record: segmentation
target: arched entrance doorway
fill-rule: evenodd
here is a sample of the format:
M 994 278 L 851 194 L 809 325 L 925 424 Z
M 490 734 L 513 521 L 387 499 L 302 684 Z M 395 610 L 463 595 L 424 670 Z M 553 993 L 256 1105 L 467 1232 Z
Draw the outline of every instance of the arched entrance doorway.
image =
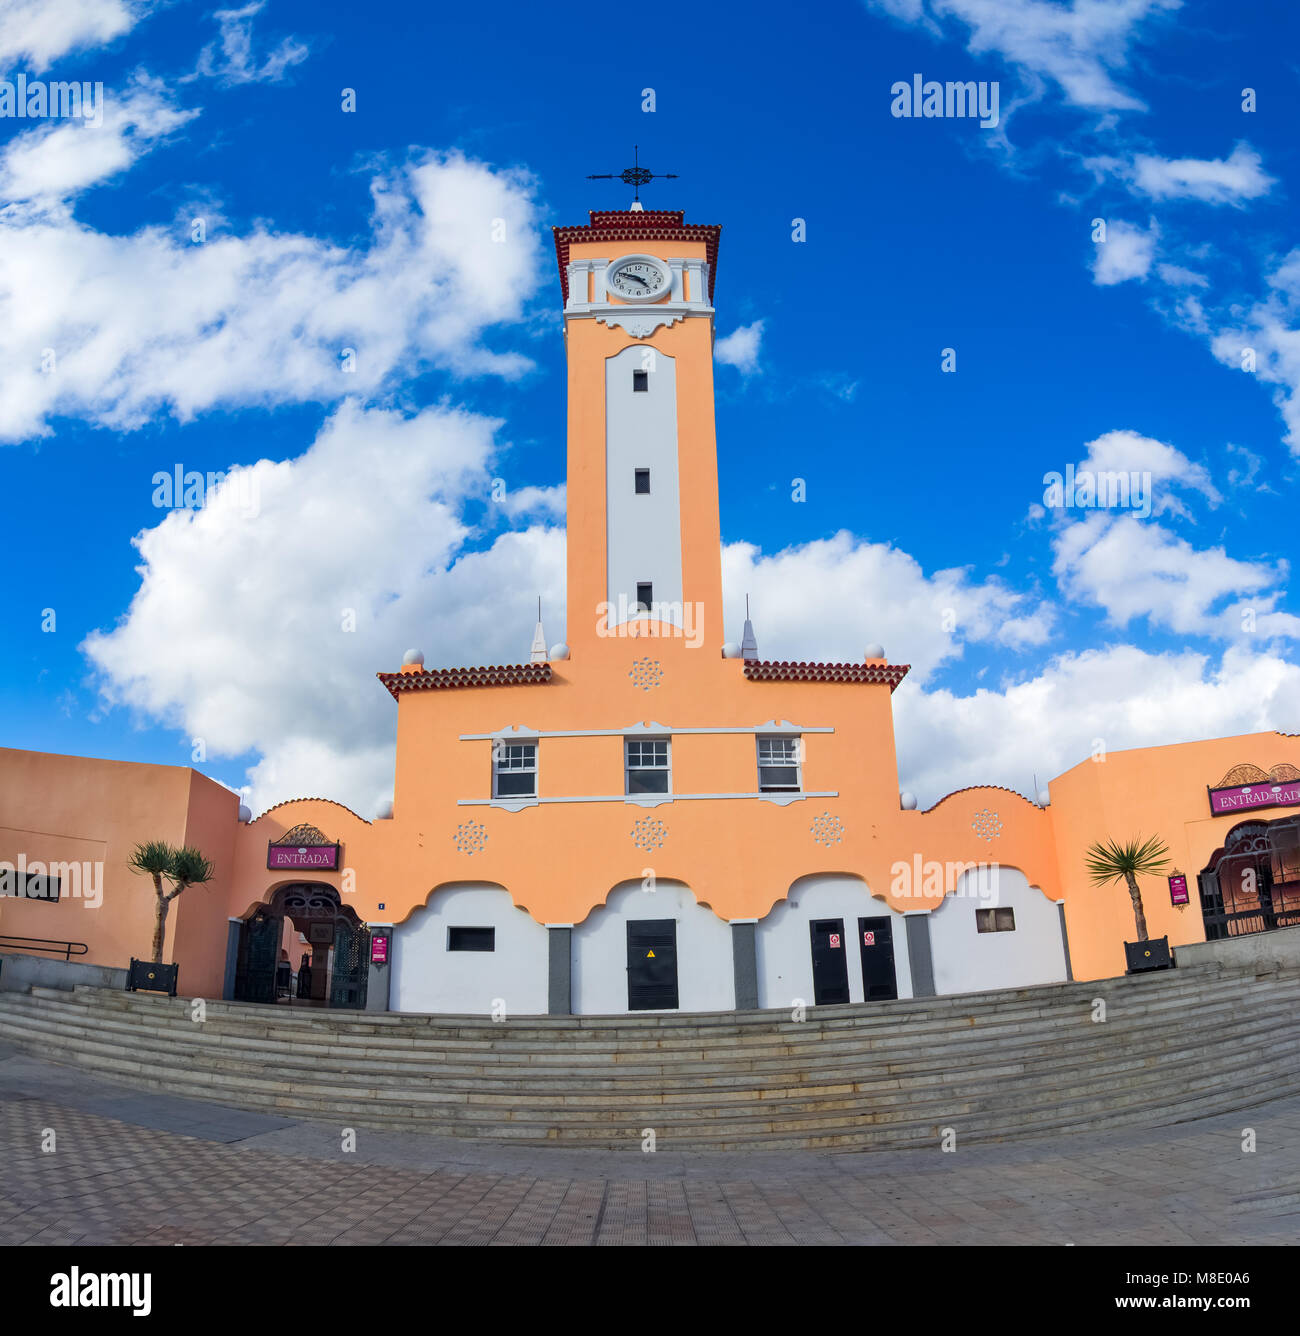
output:
M 1300 815 L 1273 821 L 1252 820 L 1241 824 L 1230 831 L 1222 848 L 1218 849 L 1198 878 L 1207 940 L 1272 930 L 1277 927 L 1300 924 Z
M 350 1009 L 365 1009 L 370 953 L 370 932 L 351 907 L 342 905 L 338 892 L 331 886 L 312 883 L 294 883 L 276 889 L 268 903 L 257 907 L 241 925 L 235 987 L 235 1000 L 270 1003 L 282 1000 Z M 283 1000 L 283 988 L 276 988 L 286 918 L 310 946 L 310 987 L 291 990 L 292 996 Z M 302 973 L 300 960 L 290 963 Z

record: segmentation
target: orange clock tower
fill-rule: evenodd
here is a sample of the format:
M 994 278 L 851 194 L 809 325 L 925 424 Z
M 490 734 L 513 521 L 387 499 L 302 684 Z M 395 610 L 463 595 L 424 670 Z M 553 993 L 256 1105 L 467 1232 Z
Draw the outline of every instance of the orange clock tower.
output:
M 621 637 L 632 631 L 683 635 L 697 643 L 722 644 L 720 533 L 713 389 L 714 285 L 721 227 L 686 224 L 681 211 L 646 211 L 636 207 L 627 211 L 591 212 L 589 225 L 554 229 L 563 295 L 568 374 L 568 638 L 576 654 L 609 636 Z

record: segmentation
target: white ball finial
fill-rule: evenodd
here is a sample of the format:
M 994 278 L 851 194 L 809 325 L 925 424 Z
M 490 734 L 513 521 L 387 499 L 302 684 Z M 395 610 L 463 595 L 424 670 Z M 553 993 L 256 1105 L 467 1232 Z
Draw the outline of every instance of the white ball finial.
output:
M 376 820 L 382 820 L 392 819 L 393 814 L 393 802 L 390 800 L 381 804 L 376 814 Z
M 567 660 L 570 655 L 570 647 L 566 644 L 561 642 L 551 646 L 549 653 L 549 658 L 554 661 L 560 661 Z
M 722 647 L 722 656 L 727 659 L 733 659 L 740 658 L 742 654 L 742 648 L 737 642 L 726 642 Z
M 413 648 L 407 650 L 402 659 L 403 666 L 411 666 L 409 665 L 423 666 L 425 660 L 422 651 Z
M 903 790 L 900 794 L 900 805 L 902 810 L 909 811 L 915 810 L 917 806 L 917 800 L 914 794 Z
M 884 647 L 877 643 L 872 643 L 865 648 L 865 660 L 882 660 L 886 657 Z
M 1050 805 L 1050 792 L 1046 787 L 1038 792 L 1038 803 L 1040 807 L 1045 808 Z
M 251 810 L 245 805 L 241 804 L 238 809 L 238 814 L 237 818 L 240 823 L 246 824 L 251 823 L 252 817 Z

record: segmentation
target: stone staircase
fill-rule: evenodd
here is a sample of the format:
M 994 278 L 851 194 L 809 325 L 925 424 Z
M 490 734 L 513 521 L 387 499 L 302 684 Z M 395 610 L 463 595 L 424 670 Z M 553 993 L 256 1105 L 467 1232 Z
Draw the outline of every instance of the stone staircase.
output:
M 0 1039 L 40 1056 L 132 1085 L 315 1121 L 546 1145 L 637 1148 L 649 1127 L 660 1150 L 924 1147 L 952 1127 L 960 1144 L 1130 1126 L 1160 1126 L 1239 1109 L 1300 1092 L 1300 969 L 1246 970 L 1200 965 L 1152 975 L 857 1006 L 813 1008 L 801 1023 L 778 1011 L 595 1017 L 523 1017 L 496 1023 L 487 1018 L 328 1011 L 207 1001 L 205 1021 L 191 1020 L 191 1001 L 83 987 L 0 993 Z M 1094 998 L 1105 1001 L 1106 1021 L 1094 1022 Z

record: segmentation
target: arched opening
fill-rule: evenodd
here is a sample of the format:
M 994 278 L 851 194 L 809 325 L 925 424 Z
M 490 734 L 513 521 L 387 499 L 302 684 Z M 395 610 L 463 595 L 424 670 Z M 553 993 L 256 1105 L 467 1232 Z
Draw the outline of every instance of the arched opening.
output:
M 290 883 L 275 889 L 267 903 L 256 907 L 241 925 L 235 984 L 235 1000 L 305 1006 L 365 1009 L 370 953 L 370 931 L 351 907 L 342 904 L 337 889 L 319 883 Z M 293 960 L 286 942 L 286 923 L 306 941 L 297 961 Z
M 1207 941 L 1271 930 L 1278 927 L 1300 924 L 1300 815 L 1273 821 L 1252 820 L 1234 827 L 1198 878 Z

